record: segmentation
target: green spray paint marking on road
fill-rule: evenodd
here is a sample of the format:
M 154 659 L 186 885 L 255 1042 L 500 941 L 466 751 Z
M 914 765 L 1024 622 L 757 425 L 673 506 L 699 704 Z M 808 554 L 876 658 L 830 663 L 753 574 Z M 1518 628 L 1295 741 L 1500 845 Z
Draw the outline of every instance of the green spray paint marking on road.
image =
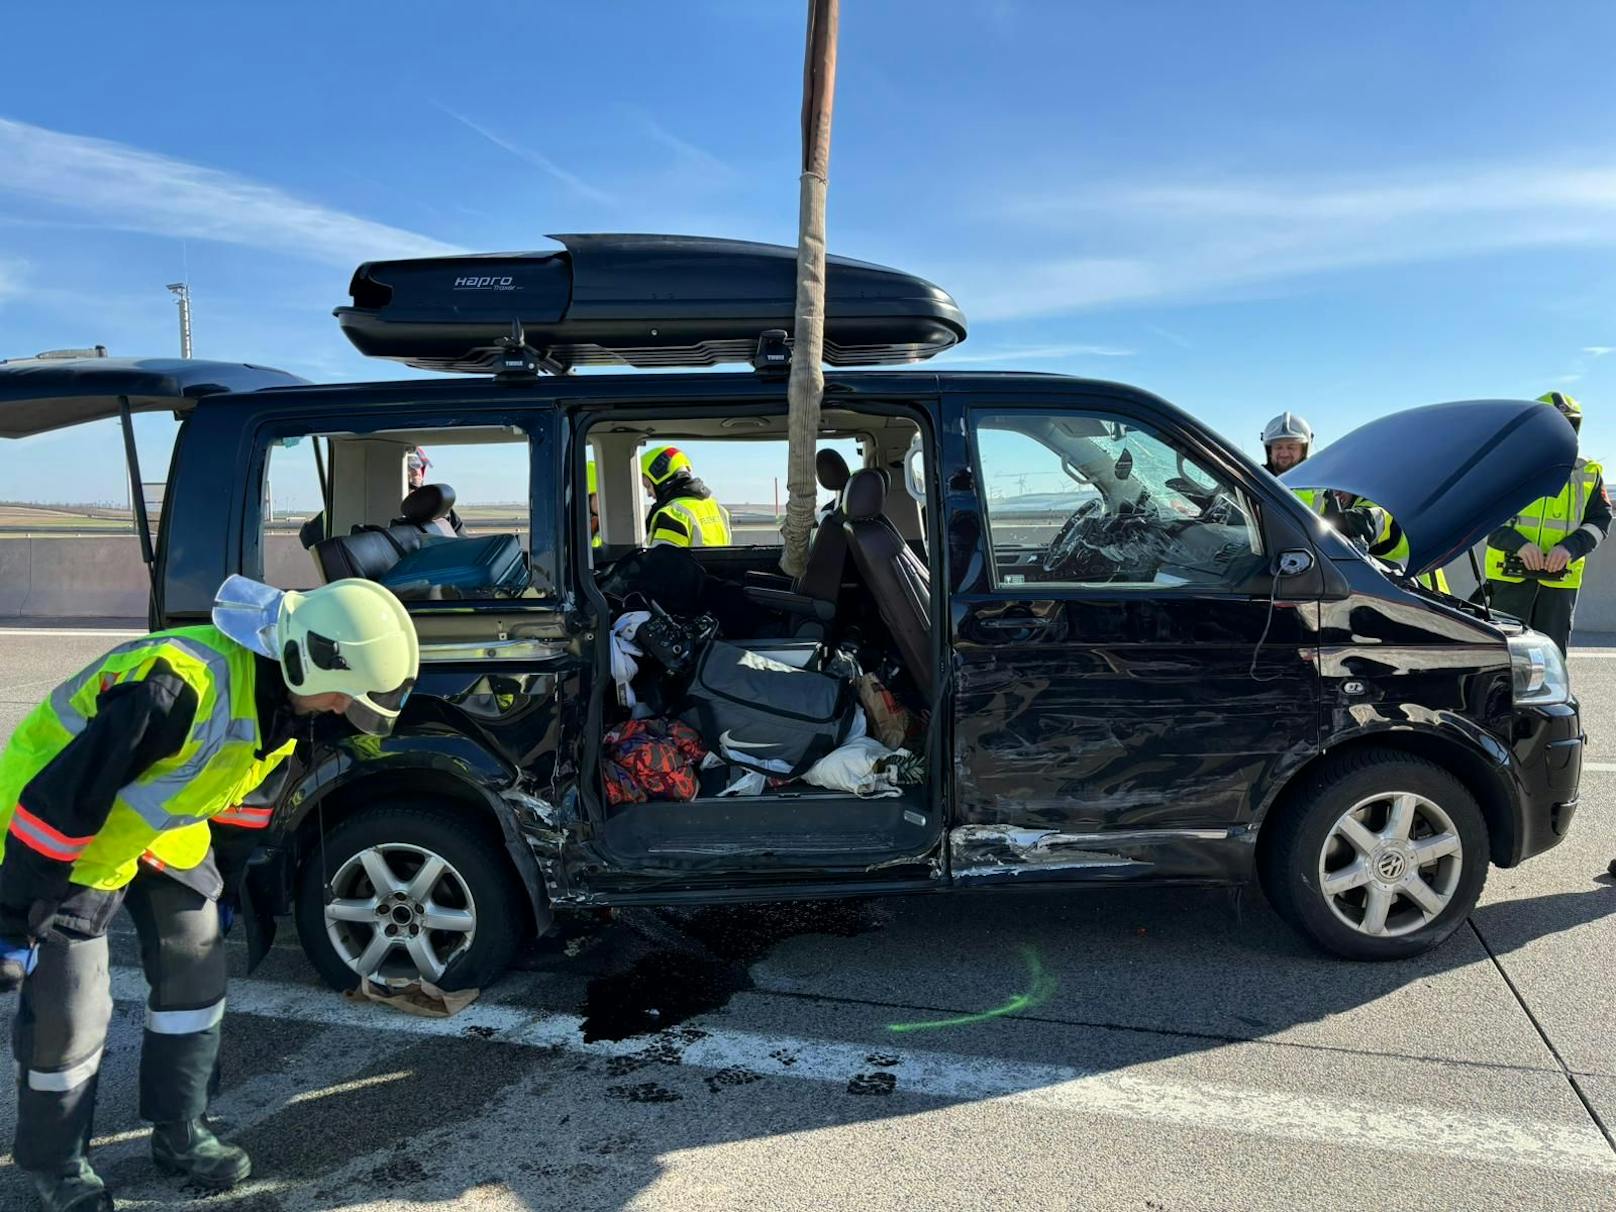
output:
M 1021 950 L 1028 969 L 1030 984 L 1027 991 L 1016 994 L 1003 1004 L 985 1011 L 938 1020 L 888 1024 L 887 1029 L 895 1033 L 907 1033 L 944 1028 L 967 1026 L 1017 1013 L 1044 1003 L 1051 997 L 1057 985 L 1056 979 L 1045 972 L 1036 948 L 1025 944 Z

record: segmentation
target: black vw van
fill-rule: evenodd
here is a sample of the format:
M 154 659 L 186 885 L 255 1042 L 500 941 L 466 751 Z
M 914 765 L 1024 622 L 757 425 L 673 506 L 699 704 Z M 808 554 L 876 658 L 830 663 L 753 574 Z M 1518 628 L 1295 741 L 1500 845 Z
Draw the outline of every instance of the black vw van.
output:
M 197 361 L 97 359 L 0 363 L 0 435 L 17 437 L 104 416 L 171 410 L 180 426 L 160 519 L 137 519 L 152 569 L 152 626 L 205 623 L 218 585 L 235 572 L 293 590 L 352 575 L 389 583 L 409 605 L 423 643 L 421 681 L 391 737 L 316 735 L 271 797 L 276 812 L 248 884 L 260 947 L 272 913 L 292 912 L 309 957 L 329 983 L 484 985 L 562 909 L 1080 884 L 1260 882 L 1283 916 L 1322 949 L 1358 959 L 1410 956 L 1446 939 L 1473 907 L 1490 865 L 1511 866 L 1558 843 L 1576 813 L 1583 730 L 1554 644 L 1482 607 L 1422 589 L 1413 576 L 1459 557 L 1500 520 L 1563 484 L 1575 457 L 1571 429 L 1551 408 L 1505 400 L 1436 405 L 1373 421 L 1278 482 L 1189 414 L 1134 386 L 1048 375 L 928 370 L 917 364 L 964 339 L 965 317 L 942 289 L 893 269 L 831 258 L 820 466 L 826 497 L 803 576 L 782 577 L 773 511 L 729 498 L 731 545 L 646 549 L 641 456 L 654 446 L 701 452 L 710 469 L 784 464 L 793 250 L 676 236 L 565 236 L 558 252 L 364 264 L 337 319 L 362 352 L 458 377 L 315 385 L 267 368 Z M 734 770 L 692 759 L 682 793 L 626 794 L 609 776 L 630 721 L 678 722 L 699 655 L 718 643 L 764 669 L 876 684 L 902 730 L 903 773 L 874 796 L 779 776 L 728 796 Z M 1391 510 L 1411 540 L 1407 568 L 1375 562 L 1302 505 L 1293 486 L 1363 494 Z M 613 627 L 639 610 L 686 659 L 646 641 L 633 678 L 614 665 Z M 790 714 L 790 697 L 752 706 Z

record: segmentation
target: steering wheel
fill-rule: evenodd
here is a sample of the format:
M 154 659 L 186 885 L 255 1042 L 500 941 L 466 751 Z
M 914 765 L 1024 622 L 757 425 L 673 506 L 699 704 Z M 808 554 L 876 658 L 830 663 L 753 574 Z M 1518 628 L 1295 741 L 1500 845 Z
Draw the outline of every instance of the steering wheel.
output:
M 1086 501 L 1075 510 L 1062 525 L 1043 556 L 1040 566 L 1045 573 L 1054 573 L 1070 563 L 1076 554 L 1089 527 L 1089 523 L 1103 516 L 1104 503 L 1101 498 L 1096 497 Z

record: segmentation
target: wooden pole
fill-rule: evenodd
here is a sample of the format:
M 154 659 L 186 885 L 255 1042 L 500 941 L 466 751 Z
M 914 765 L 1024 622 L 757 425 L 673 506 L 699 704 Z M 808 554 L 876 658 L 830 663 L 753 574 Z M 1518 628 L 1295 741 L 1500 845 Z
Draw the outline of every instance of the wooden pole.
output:
M 839 0 L 809 0 L 802 113 L 802 153 L 796 295 L 791 369 L 788 387 L 788 500 L 782 532 L 782 569 L 794 577 L 806 568 L 807 548 L 817 501 L 814 466 L 824 382 L 823 371 L 826 235 L 826 203 L 839 17 Z

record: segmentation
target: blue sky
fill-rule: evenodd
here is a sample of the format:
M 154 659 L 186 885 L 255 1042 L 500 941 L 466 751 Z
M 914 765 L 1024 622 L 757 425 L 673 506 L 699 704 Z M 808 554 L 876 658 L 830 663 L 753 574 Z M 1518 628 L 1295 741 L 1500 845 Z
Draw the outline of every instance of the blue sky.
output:
M 1304 413 L 1326 442 L 1376 414 L 1432 400 L 1572 390 L 1589 409 L 1583 448 L 1595 455 L 1616 449 L 1616 90 L 1606 62 L 1616 39 L 1616 6 L 1496 4 L 845 2 L 828 221 L 832 251 L 919 271 L 953 291 L 973 323 L 969 342 L 939 364 L 1048 370 L 1123 380 L 1160 392 L 1251 448 L 1263 419 L 1285 407 Z M 754 0 L 672 4 L 284 3 L 271 6 L 87 4 L 69 25 L 39 6 L 8 11 L 6 71 L 0 77 L 0 356 L 102 342 L 118 355 L 174 351 L 175 310 L 163 284 L 190 277 L 197 356 L 263 361 L 323 380 L 406 373 L 354 354 L 330 317 L 356 263 L 369 257 L 540 247 L 546 231 L 640 230 L 730 235 L 789 243 L 795 236 L 803 3 Z M 0 449 L 0 499 L 123 499 L 116 434 L 81 432 Z M 703 472 L 754 498 L 767 483 L 740 459 Z M 166 454 L 166 421 L 141 423 L 148 477 Z

